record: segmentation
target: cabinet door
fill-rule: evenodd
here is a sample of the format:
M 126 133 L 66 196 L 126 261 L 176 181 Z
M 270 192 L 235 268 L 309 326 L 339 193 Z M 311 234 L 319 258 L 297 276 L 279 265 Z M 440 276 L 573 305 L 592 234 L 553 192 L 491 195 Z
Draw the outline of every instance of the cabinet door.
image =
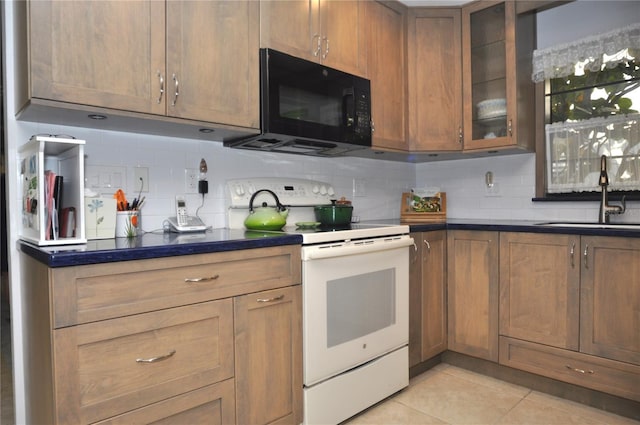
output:
M 31 97 L 145 113 L 165 114 L 165 104 L 161 98 L 161 79 L 165 74 L 165 3 L 156 1 L 86 1 L 82 2 L 52 1 L 31 1 L 29 6 Z
M 297 57 L 313 61 L 319 61 L 320 44 L 321 40 L 320 29 L 319 0 L 260 0 L 260 47 L 270 48 Z
M 582 236 L 582 274 L 580 351 L 602 357 L 640 365 L 640 238 L 588 237 Z
M 367 3 L 368 7 L 368 38 L 367 45 L 374 47 L 367 49 L 368 61 L 367 65 L 368 77 L 371 81 L 372 101 L 372 119 L 374 123 L 373 142 L 373 148 L 407 151 L 408 147 L 405 133 L 406 115 L 406 92 L 405 43 L 404 29 L 406 13 L 406 8 L 399 3 L 385 3 L 372 1 Z
M 578 351 L 579 327 L 579 318 L 580 240 L 579 236 L 540 234 L 514 233 L 500 233 L 500 334 L 524 340 Z
M 321 50 L 320 54 L 322 62 L 326 65 L 355 75 L 367 76 L 367 30 L 366 1 L 354 0 L 321 0 L 320 5 Z M 378 49 L 381 46 L 373 46 Z
M 447 274 L 448 288 L 448 346 L 450 350 L 493 361 L 498 361 L 498 300 L 499 296 L 498 275 L 499 232 L 453 230 L 448 232 L 448 244 L 447 248 L 448 258 Z
M 458 151 L 462 149 L 462 57 L 461 34 L 461 9 L 416 8 L 410 10 L 408 25 L 408 62 L 409 140 L 410 150 L 415 151 Z
M 425 361 L 447 349 L 447 331 L 446 286 L 447 242 L 446 231 L 423 232 L 423 238 L 419 241 L 422 245 L 422 292 L 421 296 L 422 306 L 422 341 L 421 360 Z
M 480 150 L 492 148 L 505 148 L 517 146 L 533 150 L 534 140 L 534 86 L 531 80 L 531 60 L 535 42 L 535 13 L 516 15 L 514 1 L 504 2 L 473 2 L 462 8 L 463 67 L 464 77 L 463 87 L 464 111 L 464 150 Z
M 245 1 L 167 1 L 167 76 L 166 80 L 167 112 L 170 116 L 258 129 L 259 121 L 259 2 Z
M 409 367 L 419 364 L 422 360 L 422 312 L 423 308 L 422 303 L 422 252 L 424 248 L 421 242 L 424 234 L 420 232 L 410 234 L 415 244 L 415 249 L 410 249 L 409 278 Z
M 298 424 L 302 422 L 302 328 L 301 285 L 237 297 L 234 299 L 235 316 L 236 408 L 237 424 L 257 424 L 277 423 Z

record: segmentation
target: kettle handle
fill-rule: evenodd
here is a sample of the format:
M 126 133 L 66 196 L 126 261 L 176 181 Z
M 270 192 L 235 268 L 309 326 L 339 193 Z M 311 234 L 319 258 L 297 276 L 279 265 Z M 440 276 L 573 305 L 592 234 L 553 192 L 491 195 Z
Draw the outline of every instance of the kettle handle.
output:
M 262 189 L 257 191 L 251 196 L 249 206 L 249 210 L 251 214 L 253 211 L 253 203 L 256 196 L 257 195 L 261 192 L 267 192 L 271 194 L 274 198 L 276 202 L 276 206 L 278 210 L 279 211 L 283 211 L 287 209 L 280 203 L 279 199 L 276 194 L 272 191 L 267 189 Z

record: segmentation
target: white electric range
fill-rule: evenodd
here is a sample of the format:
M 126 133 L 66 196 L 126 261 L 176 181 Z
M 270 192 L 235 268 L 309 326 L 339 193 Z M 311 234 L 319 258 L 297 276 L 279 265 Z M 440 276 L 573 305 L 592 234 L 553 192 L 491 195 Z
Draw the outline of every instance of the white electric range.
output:
M 281 203 L 290 209 L 284 232 L 303 235 L 302 251 L 304 424 L 329 424 L 343 421 L 408 385 L 408 335 L 409 247 L 414 245 L 407 225 L 362 224 L 356 223 L 340 228 L 327 228 L 321 227 L 301 228 L 295 224 L 315 222 L 314 205 L 329 205 L 336 196 L 335 190 L 327 183 L 300 179 L 278 178 L 233 179 L 227 182 L 229 228 L 243 228 L 245 219 L 249 213 L 249 202 L 254 193 L 266 189 L 275 193 Z M 265 191 L 254 198 L 254 205 L 276 206 L 273 196 Z

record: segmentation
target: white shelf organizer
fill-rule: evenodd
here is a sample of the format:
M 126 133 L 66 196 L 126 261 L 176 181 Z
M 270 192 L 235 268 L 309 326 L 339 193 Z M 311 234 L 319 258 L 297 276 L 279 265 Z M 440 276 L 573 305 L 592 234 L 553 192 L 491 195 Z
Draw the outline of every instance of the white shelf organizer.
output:
M 46 136 L 34 136 L 19 149 L 19 161 L 18 168 L 20 175 L 21 216 L 20 239 L 42 246 L 81 244 L 86 243 L 84 209 L 83 205 L 84 195 L 84 140 L 69 138 Z M 49 172 L 62 177 L 61 194 L 59 198 L 60 205 L 55 205 L 55 208 L 47 208 L 46 185 L 45 177 Z M 56 231 L 48 232 L 49 227 L 53 227 Z M 66 232 L 62 233 L 64 227 Z

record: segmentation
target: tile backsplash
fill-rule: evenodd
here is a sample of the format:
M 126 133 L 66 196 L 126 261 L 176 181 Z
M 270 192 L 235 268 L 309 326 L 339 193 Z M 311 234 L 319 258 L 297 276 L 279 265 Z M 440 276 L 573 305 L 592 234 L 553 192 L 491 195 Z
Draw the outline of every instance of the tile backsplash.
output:
M 325 181 L 334 186 L 337 197 L 344 196 L 354 202 L 354 213 L 362 220 L 399 218 L 401 193 L 413 187 L 436 186 L 447 192 L 447 212 L 449 218 L 556 220 L 590 221 L 596 219 L 598 212 L 598 202 L 532 202 L 535 191 L 535 154 L 527 154 L 414 164 L 358 158 L 320 158 L 295 155 L 262 153 L 226 148 L 219 143 L 73 127 L 56 126 L 20 122 L 19 126 L 27 141 L 31 134 L 43 133 L 72 135 L 86 140 L 85 160 L 87 184 L 95 173 L 111 175 L 112 188 L 101 188 L 100 192 L 107 196 L 111 195 L 121 186 L 131 200 L 138 195 L 139 185 L 134 180 L 134 167 L 147 167 L 149 172 L 149 192 L 143 193 L 146 199 L 141 218 L 143 231 L 159 231 L 166 217 L 175 215 L 175 196 L 185 193 L 185 169 L 197 169 L 201 158 L 205 158 L 208 165 L 209 192 L 203 200 L 200 194 L 185 194 L 189 215 L 199 214 L 206 224 L 218 228 L 227 226 L 227 199 L 225 183 L 228 179 L 251 177 L 292 177 Z M 628 202 L 628 212 L 622 216 L 614 217 L 612 221 L 639 222 L 640 218 L 638 203 Z M 493 173 L 494 187 L 489 194 L 485 183 L 485 175 L 489 170 Z M 358 184 L 357 197 L 354 187 Z

